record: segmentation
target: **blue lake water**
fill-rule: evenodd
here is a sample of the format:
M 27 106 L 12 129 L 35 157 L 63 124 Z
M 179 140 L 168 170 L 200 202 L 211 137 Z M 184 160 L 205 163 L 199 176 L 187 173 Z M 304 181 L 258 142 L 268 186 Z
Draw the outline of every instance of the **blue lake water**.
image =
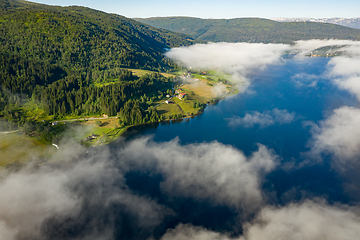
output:
M 302 60 L 287 59 L 284 64 L 270 67 L 249 77 L 253 81 L 247 92 L 228 97 L 217 104 L 208 106 L 203 114 L 192 119 L 177 122 L 147 125 L 136 127 L 129 130 L 142 135 L 154 134 L 154 141 L 169 141 L 178 136 L 182 144 L 216 141 L 234 146 L 248 154 L 257 149 L 257 143 L 261 143 L 275 150 L 276 153 L 285 159 L 299 158 L 299 153 L 306 151 L 306 144 L 311 135 L 309 129 L 303 126 L 303 121 L 310 121 L 317 122 L 325 118 L 332 110 L 344 105 L 357 106 L 358 102 L 356 98 L 345 91 L 341 91 L 329 80 L 322 77 L 326 69 L 328 58 L 309 58 Z M 262 128 L 257 125 L 251 128 L 247 128 L 240 126 L 231 128 L 228 124 L 228 119 L 237 116 L 243 117 L 247 113 L 254 111 L 261 112 L 275 108 L 297 113 L 295 120 L 290 124 L 274 125 Z M 317 82 L 316 86 L 306 86 L 313 82 L 305 79 L 301 87 L 292 77 L 297 74 L 308 74 L 316 77 L 313 81 Z
M 177 137 L 180 139 L 181 144 L 186 144 L 216 141 L 235 147 L 249 155 L 258 149 L 257 144 L 262 144 L 273 150 L 281 159 L 282 167 L 287 162 L 293 162 L 298 163 L 306 160 L 303 153 L 309 151 L 308 143 L 311 136 L 311 130 L 310 126 L 304 126 L 304 122 L 309 121 L 316 123 L 324 119 L 335 109 L 345 105 L 358 107 L 358 100 L 346 91 L 342 91 L 325 76 L 328 58 L 308 58 L 301 60 L 287 58 L 282 65 L 270 66 L 250 76 L 251 85 L 246 92 L 229 97 L 214 105 L 208 106 L 200 116 L 187 120 L 138 126 L 129 130 L 130 139 L 150 134 L 155 142 L 169 141 Z M 311 196 L 319 196 L 326 199 L 330 202 L 340 202 L 347 203 L 352 200 L 344 193 L 341 179 L 332 169 L 329 163 L 325 161 L 324 163 L 311 165 L 304 167 L 287 170 L 281 167 L 271 173 L 267 176 L 263 186 L 263 190 L 272 192 L 276 203 L 285 204 L 291 201 Z M 169 202 L 159 189 L 159 183 L 162 179 L 160 175 L 151 176 L 141 173 L 129 173 L 126 177 L 128 186 L 133 190 L 145 195 L 149 195 L 156 198 L 161 204 L 168 205 L 178 213 L 177 218 L 164 228 L 176 226 L 177 222 L 189 222 L 207 227 L 211 229 L 224 230 L 230 229 L 235 219 L 236 214 L 226 208 L 209 206 L 204 203 L 200 204 L 187 199 L 177 203 Z M 245 113 L 270 111 L 276 108 L 296 113 L 295 118 L 290 124 L 276 124 L 263 128 L 258 125 L 248 128 L 242 126 L 230 127 L 228 119 L 236 116 L 244 117 Z M 194 210 L 197 214 L 192 217 L 188 217 Z M 115 147 L 121 142 L 114 142 L 111 146 Z M 302 75 L 303 79 L 295 78 L 297 74 Z M 289 192 L 291 197 L 287 198 Z

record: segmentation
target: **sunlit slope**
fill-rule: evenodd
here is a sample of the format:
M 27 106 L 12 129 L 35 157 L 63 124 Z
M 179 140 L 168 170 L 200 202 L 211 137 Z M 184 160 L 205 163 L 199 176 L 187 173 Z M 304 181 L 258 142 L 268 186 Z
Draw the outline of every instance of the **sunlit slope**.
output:
M 331 39 L 329 38 L 360 40 L 360 30 L 341 26 L 333 24 L 306 22 L 277 22 L 270 20 L 258 18 L 217 19 L 205 19 L 186 17 L 159 17 L 155 18 L 135 19 L 141 22 L 148 24 L 152 26 L 169 30 L 190 35 L 198 40 L 217 42 L 252 42 L 275 43 L 290 43 L 297 40 L 320 39 Z
M 82 68 L 105 68 L 113 66 L 154 69 L 165 68 L 169 67 L 169 62 L 162 56 L 166 48 L 192 44 L 190 37 L 181 34 L 155 28 L 138 22 L 119 15 L 110 14 L 84 7 L 60 7 L 29 3 L 23 1 L 7 0 L 0 0 L 0 55 L 13 55 L 25 60 L 34 62 L 58 65 L 60 69 L 65 71 Z

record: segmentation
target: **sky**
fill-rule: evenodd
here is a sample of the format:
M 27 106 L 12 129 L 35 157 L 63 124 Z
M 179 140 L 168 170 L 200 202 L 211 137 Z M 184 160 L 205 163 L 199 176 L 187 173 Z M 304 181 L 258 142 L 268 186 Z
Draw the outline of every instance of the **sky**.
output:
M 228 19 L 232 18 L 251 17 L 269 18 L 280 17 L 300 17 L 323 18 L 330 18 L 334 17 L 349 18 L 359 17 L 360 1 L 356 0 L 345 0 L 341 1 L 335 0 L 305 0 L 301 1 L 287 0 L 272 0 L 274 1 L 260 0 L 247 1 L 241 0 L 224 0 L 220 1 L 216 0 L 185 0 L 181 1 L 157 0 L 152 1 L 144 0 L 135 0 L 131 1 L 115 0 L 100 1 L 90 0 L 35 0 L 31 1 L 44 4 L 65 6 L 74 5 L 84 6 L 100 10 L 111 13 L 116 13 L 131 18 L 142 17 L 140 18 L 154 17 L 177 16 L 186 16 L 204 18 L 223 18 Z

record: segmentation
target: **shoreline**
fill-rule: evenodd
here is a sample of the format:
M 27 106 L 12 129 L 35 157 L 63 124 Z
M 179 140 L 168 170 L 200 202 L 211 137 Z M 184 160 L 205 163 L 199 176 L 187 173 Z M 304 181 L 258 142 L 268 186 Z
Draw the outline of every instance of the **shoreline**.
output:
M 139 124 L 132 125 L 126 126 L 124 127 L 124 131 L 115 138 L 111 140 L 111 141 L 104 144 L 102 143 L 98 145 L 90 146 L 88 148 L 101 146 L 109 144 L 115 141 L 125 134 L 129 132 L 128 131 L 135 127 L 142 126 L 144 126 L 152 124 L 160 124 L 166 122 L 172 123 L 174 121 L 178 121 L 183 120 L 181 121 L 188 119 L 192 119 L 204 113 L 205 109 L 210 105 L 214 105 L 218 103 L 222 100 L 225 99 L 226 96 L 222 97 L 224 98 L 219 99 L 214 102 L 210 104 L 210 103 L 195 115 L 191 116 L 192 115 L 179 118 L 169 119 L 167 119 L 159 121 L 147 122 Z M 105 136 L 107 134 L 106 132 Z
M 210 75 L 203 76 L 204 79 L 195 78 L 200 74 L 196 72 L 194 73 L 183 74 L 181 82 L 177 87 L 172 90 L 176 92 L 170 97 L 162 99 L 153 107 L 158 111 L 163 112 L 160 114 L 164 119 L 156 121 L 140 123 L 126 126 L 123 128 L 118 128 L 110 130 L 97 138 L 98 140 L 92 140 L 84 144 L 84 140 L 80 143 L 89 147 L 93 147 L 105 145 L 115 141 L 135 126 L 143 126 L 151 124 L 176 121 L 194 118 L 198 116 L 204 112 L 207 106 L 215 104 L 229 96 L 235 95 L 239 92 L 238 87 L 243 84 L 239 83 L 234 83 L 231 81 L 226 79 L 227 83 L 223 83 L 224 80 L 220 80 L 219 73 L 213 73 Z M 214 87 L 218 85 L 222 86 L 223 90 L 222 94 L 214 95 Z M 180 98 L 179 94 L 185 94 L 188 98 Z M 199 106 L 194 107 L 196 102 Z M 223 78 L 224 74 L 220 73 Z M 121 131 L 120 134 L 117 132 Z
M 122 131 L 122 133 L 118 135 L 110 141 L 105 143 L 104 142 L 94 146 L 88 146 L 90 147 L 88 148 L 101 146 L 109 144 L 115 141 L 125 134 L 131 129 L 135 127 L 142 126 L 144 126 L 157 123 L 160 124 L 166 122 L 170 122 L 183 120 L 190 119 L 194 118 L 204 113 L 206 108 L 210 105 L 214 105 L 218 103 L 227 97 L 238 94 L 237 87 L 241 84 L 236 84 L 238 85 L 231 85 L 231 91 L 228 93 L 220 97 L 218 97 L 211 99 L 213 101 L 208 101 L 208 102 L 197 114 L 184 116 L 179 118 L 167 119 L 159 121 L 148 122 L 137 124 L 126 126 L 124 127 L 124 131 Z M 114 130 L 109 131 L 110 132 Z M 107 133 L 104 134 L 107 135 Z
M 227 97 L 234 95 L 238 93 L 238 86 L 242 84 L 228 83 L 223 94 L 215 95 L 212 87 L 218 84 L 214 81 L 204 80 L 203 84 L 209 82 L 214 85 L 202 87 L 199 92 L 190 87 L 189 89 L 185 88 L 181 85 L 182 91 L 187 93 L 189 98 L 179 99 L 178 94 L 174 94 L 172 104 L 166 104 L 165 102 L 163 107 L 157 107 L 156 110 L 161 112 L 162 120 L 158 121 L 148 122 L 120 127 L 118 116 L 100 117 L 102 116 L 91 116 L 57 119 L 54 118 L 46 120 L 49 124 L 61 128 L 62 125 L 68 125 L 71 132 L 71 127 L 83 127 L 84 131 L 77 132 L 73 131 L 73 136 L 69 135 L 69 139 L 73 139 L 87 149 L 103 146 L 112 143 L 122 137 L 127 137 L 133 134 L 129 130 L 135 128 L 133 127 L 160 124 L 168 124 L 190 120 L 204 113 L 206 108 L 210 105 L 215 105 Z M 9 134 L 0 134 L 0 136 L 5 137 L 10 141 L 10 139 L 21 139 L 25 142 L 31 143 L 35 146 L 37 146 L 39 159 L 43 162 L 58 151 L 62 149 L 62 145 L 55 141 L 47 142 L 40 140 L 35 131 L 33 134 L 24 134 L 21 128 L 14 131 L 5 131 Z M 16 156 L 3 166 L 12 168 L 18 164 L 22 165 L 23 161 L 19 161 L 20 157 Z M 169 109 L 175 106 L 181 110 L 181 118 L 179 113 Z M 102 120 L 104 126 L 97 126 L 95 122 Z M 189 80 L 185 83 L 189 86 Z M 195 101 L 199 106 L 195 107 Z M 167 112 L 163 108 L 169 108 Z M 198 83 L 194 81 L 194 86 Z M 205 98 L 204 94 L 209 94 Z M 96 138 L 89 137 L 94 135 Z M 190 85 L 192 83 L 190 79 Z M 25 154 L 25 152 L 20 154 Z

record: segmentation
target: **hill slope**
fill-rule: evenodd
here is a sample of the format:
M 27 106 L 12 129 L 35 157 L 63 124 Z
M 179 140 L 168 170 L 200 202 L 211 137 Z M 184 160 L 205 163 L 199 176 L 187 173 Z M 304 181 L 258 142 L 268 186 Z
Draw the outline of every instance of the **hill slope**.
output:
M 253 42 L 276 43 L 291 43 L 296 40 L 319 39 L 326 39 L 331 38 L 360 40 L 360 30 L 350 28 L 332 24 L 307 22 L 276 22 L 271 20 L 256 18 L 219 19 L 205 19 L 185 17 L 166 17 L 162 18 L 157 18 L 135 19 L 155 27 L 161 28 L 181 33 L 187 34 L 199 40 L 218 42 Z
M 83 7 L 59 7 L 5 0 L 0 0 L 1 11 L 0 22 L 0 51 L 22 56 L 26 55 L 26 59 L 39 59 L 57 63 L 67 67 L 74 65 L 78 67 L 97 67 L 101 65 L 113 64 L 114 59 L 122 66 L 154 69 L 168 66 L 163 57 L 164 48 L 191 44 L 187 36 L 148 26 L 118 15 L 109 14 Z
M 30 114 L 35 118 L 44 118 L 49 115 L 61 116 L 72 115 L 80 116 L 105 113 L 114 116 L 125 106 L 129 109 L 134 109 L 132 121 L 141 122 L 150 119 L 142 110 L 146 110 L 153 96 L 172 87 L 170 80 L 159 74 L 148 75 L 141 77 L 134 76 L 128 71 L 121 68 L 139 68 L 159 71 L 163 71 L 171 68 L 173 63 L 164 57 L 165 49 L 170 47 L 193 44 L 193 40 L 186 35 L 155 28 L 121 16 L 107 13 L 83 7 L 59 7 L 14 0 L 0 0 L 0 119 L 5 118 L 10 121 L 22 124 L 29 120 Z M 32 99 L 40 113 L 34 115 L 35 111 L 24 112 L 22 99 Z M 142 102 L 137 102 L 142 96 Z
M 352 28 L 360 29 L 360 18 L 322 18 L 318 19 L 312 18 L 274 18 L 270 19 L 272 20 L 280 22 L 313 22 L 328 23 L 335 24 Z

